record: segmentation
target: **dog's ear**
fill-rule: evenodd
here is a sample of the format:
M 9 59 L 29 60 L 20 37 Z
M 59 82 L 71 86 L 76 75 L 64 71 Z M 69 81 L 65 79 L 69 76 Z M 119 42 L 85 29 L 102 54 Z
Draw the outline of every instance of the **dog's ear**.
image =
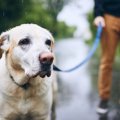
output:
M 10 43 L 9 36 L 9 32 L 5 32 L 1 34 L 0 37 L 0 59 L 2 56 L 3 52 L 8 50 L 9 48 Z

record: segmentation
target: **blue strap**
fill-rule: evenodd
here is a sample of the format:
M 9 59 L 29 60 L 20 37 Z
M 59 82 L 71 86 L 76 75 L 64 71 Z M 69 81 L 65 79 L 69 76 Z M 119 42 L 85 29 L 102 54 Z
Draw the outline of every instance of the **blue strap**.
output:
M 94 54 L 99 44 L 101 36 L 102 31 L 102 27 L 100 23 L 99 26 L 98 26 L 95 40 L 90 52 L 89 52 L 87 56 L 84 60 L 74 67 L 67 70 L 62 70 L 56 66 L 54 65 L 53 64 L 53 69 L 54 71 L 63 72 L 71 72 L 77 69 L 87 62 L 88 60 L 89 62 L 89 60 Z

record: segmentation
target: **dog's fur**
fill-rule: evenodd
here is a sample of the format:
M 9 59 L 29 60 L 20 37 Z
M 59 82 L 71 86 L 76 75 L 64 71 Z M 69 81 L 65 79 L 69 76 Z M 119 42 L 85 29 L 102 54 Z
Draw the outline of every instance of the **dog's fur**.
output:
M 53 96 L 52 95 L 52 83 L 53 73 L 48 75 L 49 77 L 46 76 L 48 72 L 44 73 L 42 70 L 40 60 L 40 56 L 43 52 L 47 52 L 48 53 L 53 54 L 52 51 L 53 43 L 54 41 L 52 36 L 49 31 L 37 25 L 33 24 L 23 24 L 7 31 L 1 34 L 0 39 L 0 58 L 1 56 L 0 65 L 0 120 L 49 120 L 50 118 L 49 116 L 51 111 L 52 101 Z M 46 40 L 50 40 L 52 44 L 46 44 Z M 20 41 L 26 39 L 31 40 L 29 41 L 24 41 L 20 43 Z

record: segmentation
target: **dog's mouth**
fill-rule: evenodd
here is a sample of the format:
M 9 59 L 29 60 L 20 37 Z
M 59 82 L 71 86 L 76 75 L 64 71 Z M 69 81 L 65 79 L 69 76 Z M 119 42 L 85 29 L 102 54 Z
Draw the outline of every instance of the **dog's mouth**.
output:
M 39 71 L 39 76 L 43 78 L 46 76 L 49 77 L 51 76 L 51 71 L 41 71 L 40 73 Z
M 41 64 L 41 71 L 39 72 L 39 76 L 43 78 L 46 77 L 44 76 L 50 77 L 51 73 L 51 64 Z
M 47 77 L 45 76 L 50 77 L 51 75 L 51 66 L 45 65 L 43 66 L 41 66 L 41 70 L 34 75 L 33 77 L 41 76 L 40 77 L 42 78 Z
M 38 73 L 32 76 L 33 78 L 39 76 L 42 78 L 45 78 L 46 76 L 49 77 L 51 76 L 51 71 L 39 71 Z

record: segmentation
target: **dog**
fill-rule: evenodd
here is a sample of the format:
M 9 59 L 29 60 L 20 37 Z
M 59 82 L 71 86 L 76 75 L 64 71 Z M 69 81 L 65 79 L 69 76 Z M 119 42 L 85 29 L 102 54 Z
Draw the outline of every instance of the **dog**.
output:
M 53 84 L 54 74 L 52 70 L 53 68 L 53 64 L 54 58 L 53 49 L 54 39 L 50 32 L 44 28 L 41 27 L 35 24 L 23 24 L 21 25 L 13 28 L 7 31 L 2 33 L 0 37 L 0 58 L 1 56 L 0 63 L 0 120 L 50 120 L 51 109 L 52 105 L 53 97 Z

